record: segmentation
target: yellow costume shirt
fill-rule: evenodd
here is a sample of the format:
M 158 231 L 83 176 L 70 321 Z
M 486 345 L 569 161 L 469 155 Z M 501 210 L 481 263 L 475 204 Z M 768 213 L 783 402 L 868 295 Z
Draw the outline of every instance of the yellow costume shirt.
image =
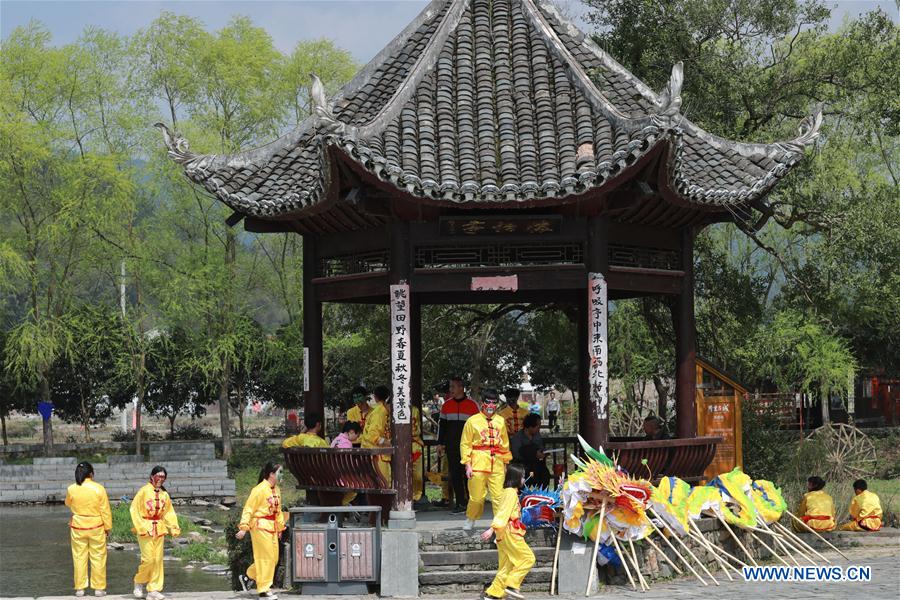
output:
M 82 485 L 73 484 L 68 487 L 65 503 L 72 511 L 72 517 L 70 521 L 70 528 L 77 530 L 89 530 L 101 528 L 107 532 L 112 529 L 112 520 L 110 506 L 106 490 L 102 485 L 95 483 L 92 479 L 88 478 L 83 481 Z
M 358 405 L 354 405 L 347 411 L 346 418 L 347 421 L 351 421 L 359 423 L 361 429 L 364 429 L 366 420 L 371 411 L 372 410 L 368 411 L 364 416 Z
M 147 483 L 137 492 L 131 504 L 130 510 L 133 526 L 133 530 L 138 536 L 163 537 L 167 534 L 177 536 L 181 533 L 176 514 L 174 510 L 168 493 L 161 489 L 157 492 L 151 483 Z
M 282 508 L 281 495 L 279 486 L 272 487 L 267 481 L 263 480 L 253 488 L 243 508 L 239 528 L 244 531 L 257 530 L 265 531 L 269 533 L 279 533 L 285 529 L 285 520 Z
M 366 420 L 366 425 L 360 438 L 361 448 L 376 448 L 389 447 L 391 438 L 390 419 L 385 405 L 379 403 L 368 414 Z M 382 458 L 386 458 L 389 463 L 390 455 Z
M 524 408 L 518 406 L 514 409 L 508 405 L 497 412 L 505 421 L 508 435 L 513 436 L 524 427 L 524 419 L 529 415 L 530 411 Z
M 799 514 L 802 520 L 811 528 L 818 531 L 830 531 L 834 529 L 836 524 L 834 519 L 835 513 L 833 499 L 829 494 L 822 490 L 805 493 L 799 508 Z
M 309 433 L 301 433 L 284 440 L 282 446 L 284 448 L 298 447 L 323 448 L 328 448 L 329 446 L 328 442 L 323 438 L 315 434 Z
M 850 513 L 853 518 L 860 529 L 870 531 L 878 531 L 882 526 L 882 519 L 883 513 L 880 501 L 877 495 L 867 490 L 855 495 L 850 506 Z
M 491 528 L 494 530 L 497 541 L 502 541 L 508 533 L 514 535 L 525 536 L 525 526 L 520 522 L 521 512 L 517 490 L 513 488 L 503 488 L 499 503 L 499 507 L 491 523 Z
M 510 461 L 512 457 L 509 448 L 509 442 L 504 419 L 498 414 L 494 414 L 489 422 L 484 414 L 479 412 L 467 420 L 462 433 L 460 447 L 461 463 L 465 465 L 471 463 L 473 472 L 492 473 L 498 465 L 502 467 Z

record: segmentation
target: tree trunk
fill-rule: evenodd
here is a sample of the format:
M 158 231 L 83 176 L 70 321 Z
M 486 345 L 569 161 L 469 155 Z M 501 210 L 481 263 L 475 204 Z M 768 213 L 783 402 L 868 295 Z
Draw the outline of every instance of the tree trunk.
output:
M 244 420 L 244 414 L 246 407 L 243 394 L 243 389 L 240 385 L 236 387 L 236 391 L 238 402 L 237 402 L 239 422 L 239 428 L 240 436 L 242 439 L 245 435 Z M 323 432 L 324 430 L 324 424 L 323 426 Z
M 169 416 L 170 424 L 170 439 L 173 440 L 175 439 L 175 424 L 176 416 L 178 415 L 173 414 L 170 418 Z
M 52 423 L 51 419 L 42 420 L 43 438 L 43 446 L 44 456 L 48 457 L 53 455 L 53 440 Z M 45 373 L 41 375 L 41 399 L 45 402 L 50 402 L 50 390 L 49 381 Z
M 821 410 L 822 426 L 828 425 L 830 422 L 830 399 L 827 393 L 822 393 L 820 397 L 821 397 Z
M 0 414 L 0 427 L 2 427 L 2 437 L 3 445 L 6 446 L 8 445 L 7 431 L 6 426 L 6 417 L 4 414 Z
M 226 359 L 220 384 L 219 399 L 219 406 L 220 424 L 223 446 L 223 458 L 228 459 L 231 455 L 230 421 L 229 414 L 229 392 L 230 366 L 230 360 Z
M 659 376 L 653 376 L 653 382 L 657 392 L 658 398 L 656 415 L 665 422 L 667 418 L 668 385 L 667 387 Z
M 145 384 L 144 372 L 146 357 L 146 352 L 139 352 L 138 363 L 138 373 L 136 379 L 137 387 L 136 392 L 135 415 L 135 455 L 142 455 L 142 408 L 146 393 Z M 143 336 L 143 328 L 141 327 L 140 332 Z

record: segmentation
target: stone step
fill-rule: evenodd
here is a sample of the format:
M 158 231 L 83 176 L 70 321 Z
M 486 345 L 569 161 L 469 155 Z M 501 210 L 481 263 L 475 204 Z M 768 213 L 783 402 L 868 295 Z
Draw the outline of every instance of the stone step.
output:
M 422 586 L 453 586 L 456 591 L 480 591 L 484 585 L 491 582 L 496 574 L 496 570 L 457 570 L 453 571 L 424 572 L 419 574 L 420 594 Z M 533 568 L 526 577 L 525 584 L 541 584 L 543 588 L 549 583 L 552 571 L 552 566 Z
M 420 556 L 426 572 L 437 571 L 447 571 L 459 569 L 468 570 L 478 570 L 471 567 L 480 567 L 486 569 L 496 569 L 498 565 L 498 557 L 496 549 L 492 550 L 482 550 L 463 552 L 421 552 Z M 552 547 L 537 547 L 532 549 L 538 563 L 551 563 L 556 549 Z

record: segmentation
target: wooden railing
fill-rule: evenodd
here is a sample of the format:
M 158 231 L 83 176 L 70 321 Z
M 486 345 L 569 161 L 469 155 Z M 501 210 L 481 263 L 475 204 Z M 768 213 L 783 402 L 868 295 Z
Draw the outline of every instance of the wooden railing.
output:
M 656 440 L 648 440 L 641 438 L 612 438 L 604 447 L 605 452 L 630 474 L 655 481 L 664 476 L 676 476 L 690 482 L 696 482 L 701 479 L 706 468 L 711 462 L 715 454 L 717 444 L 723 442 L 721 437 L 700 437 L 696 438 Z M 549 469 L 556 479 L 572 470 L 574 466 L 569 456 L 573 454 L 583 459 L 583 453 L 577 438 L 573 436 L 544 436 L 543 440 L 545 449 L 563 448 L 564 452 L 554 453 L 547 457 L 552 463 Z M 430 472 L 437 459 L 436 440 L 426 440 L 425 445 L 424 459 L 421 464 L 424 472 Z

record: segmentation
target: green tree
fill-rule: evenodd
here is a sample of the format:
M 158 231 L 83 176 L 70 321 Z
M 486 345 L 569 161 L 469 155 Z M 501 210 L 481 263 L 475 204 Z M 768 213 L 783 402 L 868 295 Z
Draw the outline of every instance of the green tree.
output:
M 23 305 L 27 306 L 7 342 L 7 363 L 21 382 L 37 385 L 42 401 L 52 401 L 48 372 L 58 358 L 65 355 L 71 342 L 62 318 L 86 283 L 99 250 L 98 238 L 90 233 L 93 228 L 114 221 L 131 190 L 130 180 L 119 169 L 123 156 L 108 152 L 110 141 L 102 137 L 104 129 L 90 126 L 111 118 L 122 104 L 110 103 L 108 98 L 96 95 L 104 55 L 115 42 L 95 32 L 63 48 L 51 48 L 49 32 L 34 23 L 11 33 L 0 48 L 0 112 L 0 209 L 11 217 L 3 225 L 3 237 L 16 254 L 24 260 L 27 271 L 19 281 Z M 52 427 L 49 419 L 44 424 L 45 453 L 52 453 Z
M 131 400 L 133 390 L 127 381 L 118 376 L 116 357 L 124 352 L 119 324 L 112 310 L 102 305 L 81 305 L 64 316 L 65 325 L 72 340 L 67 352 L 56 359 L 49 372 L 49 381 L 53 399 L 55 413 L 66 422 L 81 422 L 86 442 L 91 442 L 90 427 L 105 422 L 111 415 L 114 408 L 121 408 Z
M 146 408 L 153 415 L 168 418 L 170 427 L 170 438 L 175 439 L 175 420 L 180 414 L 194 418 L 202 416 L 206 413 L 205 405 L 213 401 L 215 397 L 213 391 L 201 375 L 190 368 L 191 341 L 187 333 L 177 328 L 170 332 L 161 333 L 152 339 L 152 343 L 146 354 L 147 377 L 146 382 Z

